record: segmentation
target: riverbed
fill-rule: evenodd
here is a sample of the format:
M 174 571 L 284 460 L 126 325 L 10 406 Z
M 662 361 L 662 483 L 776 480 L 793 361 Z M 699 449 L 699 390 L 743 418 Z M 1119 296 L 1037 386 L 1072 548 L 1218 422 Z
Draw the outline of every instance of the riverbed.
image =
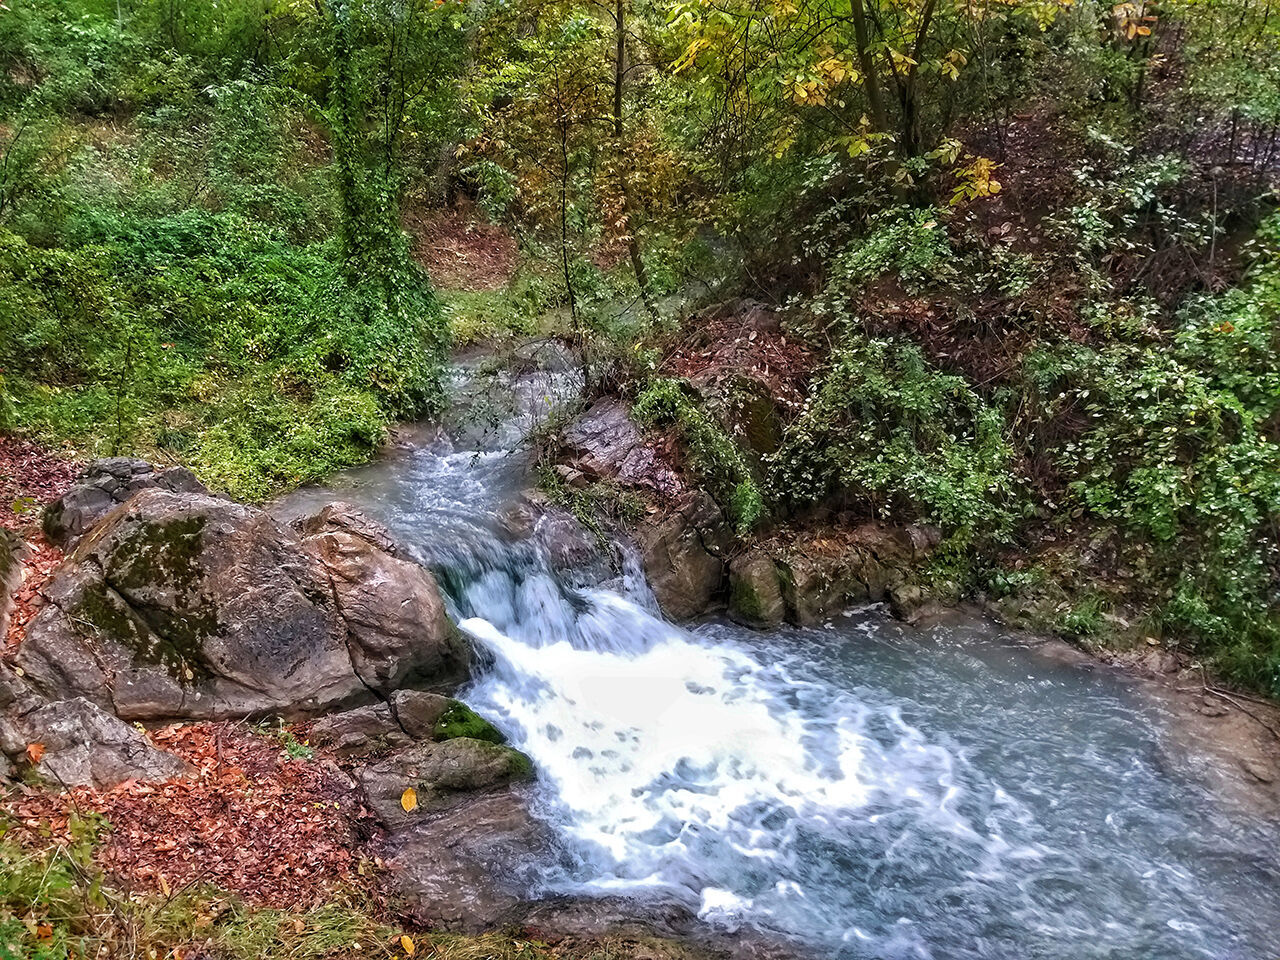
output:
M 634 897 L 638 919 L 656 903 L 673 903 L 694 913 L 707 928 L 794 943 L 798 953 L 835 958 L 1161 958 L 1266 960 L 1280 955 L 1280 826 L 1263 811 L 1223 801 L 1201 774 L 1158 699 L 1116 672 L 1084 669 L 988 622 L 961 619 L 918 630 L 895 621 L 881 608 L 852 609 L 815 628 L 755 632 L 718 619 L 682 627 L 664 620 L 625 550 L 612 555 L 612 571 L 558 569 L 534 541 L 513 536 L 505 513 L 532 480 L 521 438 L 540 413 L 574 385 L 571 373 L 551 370 L 540 379 L 498 382 L 517 414 L 413 435 L 380 463 L 345 475 L 323 490 L 300 491 L 279 507 L 287 513 L 338 496 L 367 509 L 442 577 L 453 617 L 484 654 L 464 697 L 534 760 L 539 775 L 527 803 L 555 840 L 518 867 L 530 900 L 556 895 Z

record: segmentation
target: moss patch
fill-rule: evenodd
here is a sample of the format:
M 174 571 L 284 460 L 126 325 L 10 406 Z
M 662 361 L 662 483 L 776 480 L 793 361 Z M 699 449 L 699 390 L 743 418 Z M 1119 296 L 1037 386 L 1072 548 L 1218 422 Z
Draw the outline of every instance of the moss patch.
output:
M 433 729 L 433 736 L 438 740 L 448 740 L 458 738 L 468 738 L 496 744 L 504 744 L 507 738 L 489 722 L 461 702 L 455 702 L 441 717 Z

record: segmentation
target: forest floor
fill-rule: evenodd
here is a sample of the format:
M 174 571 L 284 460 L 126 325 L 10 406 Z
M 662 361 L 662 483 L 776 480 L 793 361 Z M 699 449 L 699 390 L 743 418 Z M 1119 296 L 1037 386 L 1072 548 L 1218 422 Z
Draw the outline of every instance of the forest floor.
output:
M 31 441 L 0 435 L 0 526 L 19 533 L 28 543 L 20 584 L 14 595 L 14 606 L 0 650 L 0 654 L 16 647 L 28 624 L 43 604 L 41 590 L 63 558 L 62 551 L 48 542 L 40 530 L 39 519 L 44 507 L 61 496 L 81 473 L 82 464 Z

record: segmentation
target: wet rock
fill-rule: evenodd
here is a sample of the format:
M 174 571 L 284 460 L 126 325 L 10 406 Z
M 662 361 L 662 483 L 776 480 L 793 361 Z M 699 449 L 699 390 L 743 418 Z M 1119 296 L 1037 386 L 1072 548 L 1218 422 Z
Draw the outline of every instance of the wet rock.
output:
M 435 579 L 427 569 L 402 555 L 386 530 L 348 504 L 336 503 L 301 523 L 305 548 L 322 563 L 332 588 L 338 612 L 346 629 L 351 662 L 361 682 L 383 693 L 409 685 L 444 683 L 451 686 L 466 678 L 467 647 L 448 621 Z
M 599 401 L 566 427 L 561 436 L 562 447 L 569 460 L 567 466 L 589 478 L 614 480 L 625 486 L 650 489 L 668 496 L 679 494 L 684 486 L 675 473 L 645 441 L 622 401 L 606 398 Z
M 340 756 L 361 756 L 410 744 L 415 739 L 402 730 L 388 703 L 377 703 L 329 715 L 314 723 L 310 730 L 310 739 L 319 746 L 327 747 Z
M 865 583 L 859 580 L 845 558 L 814 558 L 801 555 L 793 555 L 780 560 L 782 591 L 787 611 L 787 619 L 798 625 L 812 625 L 846 606 L 867 602 L 870 598 Z
M 48 702 L 7 665 L 0 664 L 0 753 L 4 758 L 0 775 L 12 775 L 18 766 L 32 766 L 35 772 L 58 785 L 108 788 L 128 779 L 160 779 L 182 775 L 187 767 L 178 757 L 155 748 L 138 729 L 117 719 L 84 699 Z M 31 745 L 38 745 L 37 762 L 32 763 Z
M 775 562 L 762 551 L 756 550 L 735 558 L 729 565 L 729 607 L 731 616 L 737 621 L 753 626 L 766 626 L 780 624 L 785 617 L 786 607 L 783 599 L 781 582 Z
M 712 498 L 704 492 L 698 491 L 684 495 L 670 511 L 645 519 L 635 531 L 635 540 L 640 552 L 645 573 L 655 596 L 666 615 L 674 619 L 684 619 L 706 612 L 722 595 L 727 575 L 727 556 L 732 540 L 732 534 L 723 514 Z
M 398 690 L 392 695 L 391 704 L 397 724 L 411 738 L 417 740 L 429 739 L 435 736 L 435 728 L 447 712 L 459 702 L 451 698 L 427 692 L 412 690 Z
M 426 926 L 475 932 L 518 919 L 524 891 L 533 885 L 538 860 L 547 856 L 552 841 L 548 829 L 531 816 L 519 795 L 507 789 L 484 795 L 443 812 L 427 815 L 392 836 L 385 859 L 395 892 L 407 905 L 409 914 Z
M 1256 759 L 1247 757 L 1240 760 L 1241 768 L 1251 777 L 1258 782 L 1264 784 L 1273 784 L 1277 777 L 1277 771 L 1273 766 Z
M 468 738 L 456 738 L 437 742 L 422 742 L 401 750 L 360 770 L 358 778 L 369 809 L 389 828 L 398 829 L 421 820 L 428 814 L 467 800 L 469 795 L 482 790 L 532 778 L 532 764 L 525 755 L 506 746 Z M 406 811 L 404 801 L 406 789 L 415 790 L 416 804 Z
M 1204 696 L 1196 706 L 1197 712 L 1206 717 L 1219 717 L 1227 715 L 1229 712 L 1228 708 L 1221 701 L 1209 696 Z
M 574 515 L 549 503 L 544 495 L 535 490 L 524 493 L 500 515 L 499 521 L 503 529 L 512 540 L 529 540 L 546 558 L 552 569 L 572 583 L 595 584 L 607 578 L 611 570 L 610 558 L 603 547 L 601 537 L 589 529 Z
M 463 737 L 495 743 L 505 743 L 505 736 L 486 720 L 458 700 L 432 693 L 413 690 L 399 690 L 389 701 L 366 705 L 326 716 L 315 722 L 310 729 L 311 739 L 318 745 L 327 747 L 343 756 L 363 756 L 403 747 L 422 740 L 445 740 Z
M 903 587 L 941 539 L 935 529 L 923 527 L 898 527 L 877 523 L 865 523 L 837 539 L 823 537 L 791 541 L 775 558 L 781 574 L 783 598 L 787 609 L 787 619 L 799 625 L 813 624 L 849 605 L 892 600 L 894 591 Z M 898 600 L 905 614 L 923 613 L 926 597 L 905 589 Z
M 143 460 L 124 458 L 107 458 L 92 462 L 84 475 L 67 493 L 46 508 L 43 517 L 43 529 L 49 541 L 66 550 L 70 551 L 91 528 L 112 510 L 144 489 L 159 488 L 172 492 L 207 494 L 207 490 L 191 472 L 184 467 L 158 468 Z
M 275 713 L 301 717 L 366 702 L 406 681 L 449 685 L 466 675 L 466 646 L 447 621 L 436 585 L 425 570 L 388 552 L 390 541 L 382 529 L 348 512 L 335 511 L 313 525 L 306 539 L 261 511 L 210 496 L 151 488 L 140 491 L 93 530 L 46 588 L 48 603 L 30 624 L 17 661 L 38 690 L 51 699 L 84 697 L 124 719 L 225 718 Z

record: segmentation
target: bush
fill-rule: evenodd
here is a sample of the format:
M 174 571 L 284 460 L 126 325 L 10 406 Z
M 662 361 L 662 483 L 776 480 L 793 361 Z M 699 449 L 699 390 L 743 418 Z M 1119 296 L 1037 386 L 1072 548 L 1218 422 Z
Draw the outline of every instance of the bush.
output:
M 0 429 L 27 431 L 50 442 L 68 442 L 95 456 L 165 447 L 187 458 L 206 481 L 255 500 L 368 458 L 392 417 L 414 415 L 437 403 L 443 320 L 428 283 L 412 269 L 348 284 L 328 244 L 296 245 L 281 231 L 236 214 L 191 210 L 151 219 L 100 206 L 81 211 L 76 228 L 80 245 L 71 250 L 42 250 L 0 230 L 0 363 L 5 367 L 9 397 Z
M 797 419 L 786 428 L 781 448 L 772 458 L 771 486 L 779 498 L 796 509 L 822 503 L 835 496 L 864 502 L 880 517 L 938 523 L 959 544 L 1006 539 L 1022 512 L 1021 488 L 1012 471 L 1012 453 L 1001 412 L 981 399 L 962 377 L 933 370 L 915 345 L 847 333 L 833 353 L 830 365 L 817 382 Z
M 672 379 L 656 379 L 640 393 L 632 412 L 641 423 L 648 425 L 669 424 L 675 426 L 711 493 L 726 511 L 739 533 L 746 533 L 757 525 L 769 512 L 762 491 L 742 452 L 730 438 L 723 426 L 701 408 L 695 399 L 687 394 L 682 383 Z
M 1233 679 L 1280 693 L 1280 624 L 1275 600 L 1280 593 L 1280 448 L 1276 431 L 1280 410 L 1280 264 L 1271 250 L 1261 254 L 1250 285 L 1226 295 L 1190 303 L 1166 342 L 1151 344 L 1114 342 L 1095 349 L 1077 346 L 1042 349 L 1027 358 L 1027 378 L 1041 398 L 1043 421 L 1073 417 L 1082 423 L 1051 449 L 1076 513 L 1114 524 L 1132 535 L 1127 550 L 1164 592 L 1157 614 L 1169 629 L 1194 639 Z M 1275 238 L 1275 221 L 1263 233 Z

